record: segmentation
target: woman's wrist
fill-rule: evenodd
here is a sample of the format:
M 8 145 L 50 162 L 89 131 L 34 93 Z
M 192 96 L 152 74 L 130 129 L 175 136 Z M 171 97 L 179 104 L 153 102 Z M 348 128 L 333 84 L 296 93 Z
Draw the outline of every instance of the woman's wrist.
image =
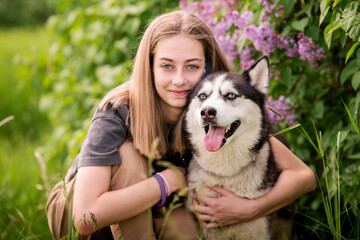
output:
M 265 216 L 266 202 L 262 197 L 261 198 L 255 199 L 246 199 L 246 202 L 242 202 L 241 206 L 239 206 L 238 214 L 238 218 L 240 222 L 245 222 L 249 221 Z M 246 206 L 245 208 L 243 207 Z
M 158 175 L 163 179 L 166 191 L 166 195 L 167 197 L 171 194 L 171 190 L 170 185 L 166 177 L 160 172 L 156 173 Z
M 161 206 L 165 205 L 167 196 L 166 188 L 165 183 L 163 176 L 160 175 L 162 174 L 157 173 L 152 176 L 152 177 L 156 179 L 160 187 L 161 195 L 161 199 L 156 205 L 160 207 Z
M 170 192 L 167 194 L 169 195 L 174 192 L 176 192 L 181 189 L 180 188 L 179 179 L 181 178 L 180 174 L 182 174 L 178 171 L 176 171 L 172 169 L 167 169 L 161 172 L 160 171 L 161 175 L 165 177 L 169 185 Z
M 252 205 L 251 203 L 252 208 L 253 212 L 252 210 L 253 219 L 259 218 L 260 217 L 264 217 L 266 215 L 267 203 L 266 199 L 264 196 L 253 200 L 252 201 Z

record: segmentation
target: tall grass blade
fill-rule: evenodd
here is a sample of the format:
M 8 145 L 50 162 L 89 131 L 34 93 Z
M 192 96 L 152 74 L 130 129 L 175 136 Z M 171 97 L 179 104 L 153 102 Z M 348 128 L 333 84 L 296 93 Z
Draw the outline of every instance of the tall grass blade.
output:
M 269 106 L 266 106 L 268 109 L 277 115 L 284 119 L 286 119 L 283 115 L 273 108 Z
M 12 115 L 4 119 L 0 122 L 0 127 L 10 121 L 14 119 L 14 116 Z
M 305 138 L 313 147 L 317 152 L 320 156 L 321 156 L 321 155 L 318 148 L 316 146 L 306 131 L 301 125 L 300 127 L 300 131 L 298 128 L 298 130 Z
M 314 119 L 311 119 L 315 132 L 318 145 L 318 153 L 319 153 L 321 158 L 325 157 L 324 156 L 324 153 L 322 147 L 321 132 L 320 134 L 320 138 L 317 130 L 317 129 L 313 120 Z
M 340 199 L 341 195 L 340 182 L 339 161 L 340 157 L 340 139 L 341 133 L 339 132 L 337 136 L 336 146 L 333 146 L 330 159 L 330 163 L 327 162 L 326 156 L 323 150 L 322 143 L 322 136 L 320 131 L 319 135 L 314 122 L 312 120 L 313 126 L 315 131 L 317 144 L 314 143 L 305 129 L 301 126 L 300 132 L 306 139 L 314 148 L 317 152 L 320 157 L 321 157 L 324 171 L 323 173 L 325 186 L 325 193 L 322 186 L 320 184 L 320 190 L 326 216 L 328 227 L 334 239 L 342 239 L 341 230 L 341 204 Z M 330 182 L 327 176 L 328 169 L 331 171 L 331 177 Z M 317 180 L 319 183 L 321 182 L 317 175 L 316 176 Z M 333 195 L 333 189 L 335 189 L 335 195 Z
M 344 99 L 341 99 L 344 105 L 349 118 L 354 128 L 358 135 L 360 135 L 360 131 L 350 112 L 347 106 L 343 100 Z
M 273 136 L 274 136 L 285 133 L 299 127 L 300 126 L 302 125 L 300 124 L 294 124 L 296 125 L 291 126 L 280 131 L 272 135 Z

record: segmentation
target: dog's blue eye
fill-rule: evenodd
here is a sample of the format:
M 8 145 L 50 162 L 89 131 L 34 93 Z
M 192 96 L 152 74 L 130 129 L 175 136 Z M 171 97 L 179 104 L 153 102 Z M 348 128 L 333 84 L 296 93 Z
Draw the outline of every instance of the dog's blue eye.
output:
M 235 99 L 236 97 L 237 96 L 233 93 L 229 93 L 226 97 L 229 99 Z
M 198 96 L 200 100 L 204 100 L 206 97 L 206 95 L 205 94 L 201 94 Z

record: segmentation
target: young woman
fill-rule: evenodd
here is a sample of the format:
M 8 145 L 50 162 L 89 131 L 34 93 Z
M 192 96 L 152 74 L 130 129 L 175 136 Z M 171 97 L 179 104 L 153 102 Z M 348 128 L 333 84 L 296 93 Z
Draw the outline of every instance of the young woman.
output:
M 170 148 L 174 127 L 183 113 L 187 94 L 206 71 L 229 71 L 229 68 L 210 30 L 203 22 L 193 15 L 178 11 L 158 16 L 148 27 L 140 43 L 135 59 L 131 80 L 112 90 L 102 101 L 92 120 L 88 134 L 84 142 L 80 153 L 66 176 L 66 194 L 62 182 L 55 186 L 48 201 L 46 209 L 50 227 L 55 238 L 66 236 L 68 229 L 68 208 L 66 204 L 66 196 L 72 195 L 71 209 L 75 228 L 79 228 L 80 234 L 94 239 L 112 236 L 116 239 L 156 239 L 160 233 L 166 239 L 178 239 L 180 235 L 185 239 L 195 239 L 199 232 L 196 220 L 184 207 L 176 208 L 171 214 L 170 221 L 164 226 L 164 217 L 157 205 L 165 204 L 166 197 L 174 192 L 178 192 L 186 186 L 183 164 L 187 157 L 173 154 Z M 272 139 L 276 161 L 281 173 L 278 181 L 273 189 L 264 197 L 254 200 L 250 200 L 238 197 L 227 191 L 218 187 L 212 188 L 221 194 L 221 198 L 211 198 L 200 195 L 194 201 L 196 214 L 205 227 L 214 227 L 219 224 L 226 225 L 237 222 L 250 220 L 270 213 L 292 202 L 302 195 L 314 189 L 316 185 L 315 177 L 310 169 L 276 139 Z M 174 163 L 179 167 L 165 169 L 152 177 L 148 177 L 148 165 L 147 159 L 152 156 Z M 155 138 L 158 142 L 156 152 L 151 150 Z M 197 201 L 204 202 L 206 206 L 200 206 Z M 210 219 L 216 220 L 214 224 Z

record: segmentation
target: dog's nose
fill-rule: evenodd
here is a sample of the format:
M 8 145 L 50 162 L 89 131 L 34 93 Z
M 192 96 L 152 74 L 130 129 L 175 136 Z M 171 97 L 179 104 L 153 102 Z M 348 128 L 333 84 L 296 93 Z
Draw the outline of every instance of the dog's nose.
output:
M 201 111 L 201 118 L 206 121 L 210 121 L 211 120 L 216 116 L 217 110 L 212 107 L 204 107 Z

